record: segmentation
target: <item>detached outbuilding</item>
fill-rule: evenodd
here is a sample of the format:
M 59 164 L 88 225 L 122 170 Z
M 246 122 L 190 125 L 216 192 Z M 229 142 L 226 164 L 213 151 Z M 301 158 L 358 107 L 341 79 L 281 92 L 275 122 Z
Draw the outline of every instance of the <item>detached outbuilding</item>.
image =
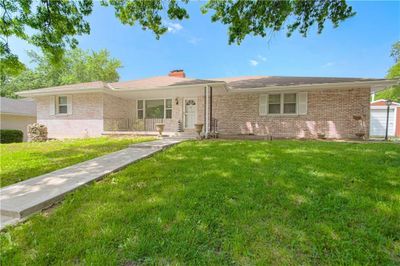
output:
M 386 133 L 387 109 L 386 100 L 381 99 L 376 101 L 371 102 L 370 108 L 371 112 L 370 119 L 371 123 L 370 124 L 370 137 L 384 137 Z M 389 109 L 388 137 L 400 137 L 400 103 L 393 102 Z
M 23 99 L 25 100 L 8 99 L 10 98 L 1 97 L 0 102 L 0 116 L 1 118 L 0 129 L 8 129 L 21 130 L 23 133 L 23 140 L 26 141 L 27 139 L 27 125 L 35 123 L 37 119 L 36 108 L 36 104 L 33 100 Z

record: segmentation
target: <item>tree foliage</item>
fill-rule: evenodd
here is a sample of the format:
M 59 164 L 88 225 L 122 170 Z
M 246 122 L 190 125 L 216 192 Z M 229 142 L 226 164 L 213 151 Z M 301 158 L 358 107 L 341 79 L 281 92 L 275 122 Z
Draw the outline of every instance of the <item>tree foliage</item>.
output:
M 108 50 L 102 50 L 98 52 L 93 52 L 85 51 L 78 48 L 66 51 L 65 56 L 56 64 L 52 63 L 52 55 L 47 54 L 43 55 L 33 52 L 28 53 L 32 62 L 36 67 L 33 69 L 26 69 L 20 74 L 16 76 L 10 75 L 2 78 L 1 89 L 1 96 L 6 97 L 16 97 L 15 92 L 29 89 L 33 89 L 77 83 L 95 81 L 99 80 L 109 82 L 118 81 L 119 75 L 117 71 L 122 65 L 118 59 L 111 58 Z
M 11 62 L 19 59 L 12 53 L 8 43 L 8 37 L 13 36 L 25 40 L 41 49 L 43 53 L 51 55 L 51 63 L 60 61 L 64 51 L 68 47 L 76 48 L 77 42 L 75 36 L 90 33 L 90 25 L 85 19 L 92 12 L 93 0 L 54 1 L 50 0 L 0 0 L 1 15 L 0 26 L 0 54 L 3 67 L 13 68 L 17 66 Z M 228 25 L 229 43 L 241 43 L 247 35 L 252 35 L 265 37 L 269 31 L 280 31 L 286 26 L 288 37 L 297 30 L 305 37 L 310 28 L 316 25 L 320 34 L 328 20 L 336 27 L 344 20 L 355 14 L 345 0 L 315 0 L 309 1 L 287 0 L 260 0 L 256 1 L 242 0 L 208 0 L 201 8 L 203 13 L 211 12 L 211 21 Z M 132 26 L 138 24 L 145 30 L 151 30 L 158 39 L 168 28 L 164 20 L 181 20 L 190 18 L 185 6 L 190 0 L 179 1 L 175 0 L 102 0 L 101 5 L 114 7 L 116 17 L 124 24 Z
M 326 0 L 303 1 L 250 1 L 246 0 L 228 1 L 210 0 L 203 6 L 202 11 L 205 13 L 210 11 L 214 11 L 212 18 L 213 22 L 219 21 L 228 26 L 229 43 L 239 43 L 248 35 L 252 35 L 265 37 L 269 31 L 280 31 L 287 21 L 287 35 L 290 36 L 297 29 L 305 38 L 311 26 L 316 24 L 318 28 L 318 33 L 322 32 L 326 20 L 330 20 L 336 28 L 342 21 L 354 15 L 352 8 L 344 0 L 324 1 Z
M 47 0 L 33 1 L 31 0 L 0 0 L 1 15 L 0 28 L 0 58 L 2 62 L 2 66 L 8 68 L 14 68 L 14 64 L 9 61 L 10 57 L 16 57 L 11 52 L 8 42 L 8 37 L 13 36 L 22 39 L 35 46 L 39 47 L 45 53 L 51 55 L 51 62 L 58 62 L 62 58 L 64 50 L 67 46 L 75 48 L 78 42 L 74 37 L 78 35 L 86 34 L 90 33 L 90 24 L 83 19 L 92 12 L 93 3 L 92 0 L 59 1 Z
M 388 71 L 386 78 L 391 79 L 400 79 L 400 41 L 397 41 L 397 42 L 393 44 L 390 56 L 393 57 L 395 61 L 395 63 Z M 375 99 L 391 99 L 391 100 L 396 102 L 400 102 L 400 85 L 396 85 L 377 93 Z

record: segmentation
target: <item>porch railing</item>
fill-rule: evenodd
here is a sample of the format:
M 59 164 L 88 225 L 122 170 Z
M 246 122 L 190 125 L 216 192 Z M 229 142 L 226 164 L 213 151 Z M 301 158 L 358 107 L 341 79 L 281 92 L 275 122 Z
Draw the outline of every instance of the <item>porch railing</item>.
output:
M 160 118 L 147 118 L 145 119 L 138 119 L 133 122 L 132 126 L 132 130 L 137 131 L 156 131 L 156 126 L 154 126 L 158 123 L 163 123 L 164 119 Z
M 131 119 L 123 118 L 119 118 L 117 119 L 104 119 L 103 130 L 106 131 L 130 131 L 131 129 L 132 120 Z
M 118 119 L 112 118 L 114 119 L 104 119 L 104 131 L 156 131 L 156 126 L 154 126 L 158 123 L 163 123 L 164 119 L 160 118 L 160 119 L 156 118 L 152 119 L 138 119 L 116 118 Z

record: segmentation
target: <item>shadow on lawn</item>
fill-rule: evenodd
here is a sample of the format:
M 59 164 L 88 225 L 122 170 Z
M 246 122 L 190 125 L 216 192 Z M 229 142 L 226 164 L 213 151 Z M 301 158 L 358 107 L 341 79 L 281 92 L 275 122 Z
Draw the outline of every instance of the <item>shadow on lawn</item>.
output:
M 400 229 L 398 222 L 400 218 L 399 195 L 400 150 L 398 146 L 286 141 L 267 142 L 253 141 L 205 141 L 183 143 L 153 157 L 135 164 L 103 181 L 73 194 L 49 217 L 36 216 L 32 222 L 25 225 L 24 232 L 18 245 L 3 253 L 5 260 L 28 247 L 36 252 L 34 261 L 41 263 L 51 263 L 63 261 L 86 263 L 106 262 L 125 264 L 293 264 L 392 264 L 399 262 L 398 250 Z
M 58 142 L 54 143 L 43 143 L 48 145 L 48 147 L 42 146 L 40 150 L 34 149 L 36 148 L 24 150 L 24 160 L 21 160 L 18 167 L 3 167 L 1 176 L 2 186 L 16 183 L 27 179 L 33 177 L 44 174 L 88 160 L 128 147 L 132 143 L 136 143 L 134 140 L 133 142 L 126 141 L 120 143 L 116 142 L 108 143 L 100 143 L 88 144 L 82 143 L 82 145 L 78 146 L 73 142 L 69 143 Z M 10 156 L 12 161 L 15 155 L 11 153 Z M 4 161 L 6 161 L 7 157 L 3 157 Z

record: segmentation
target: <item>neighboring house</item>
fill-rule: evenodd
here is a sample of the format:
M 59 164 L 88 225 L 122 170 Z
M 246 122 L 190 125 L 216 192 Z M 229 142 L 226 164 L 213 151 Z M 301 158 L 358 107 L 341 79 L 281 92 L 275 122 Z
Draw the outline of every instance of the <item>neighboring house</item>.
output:
M 296 77 L 262 76 L 210 79 L 206 80 L 186 78 L 183 70 L 171 71 L 169 75 L 138 80 L 110 83 L 105 83 L 100 81 L 26 91 L 17 93 L 21 96 L 34 98 L 37 104 L 37 112 L 38 122 L 48 126 L 49 137 L 60 138 L 91 136 L 98 136 L 112 132 L 130 132 L 143 133 L 154 132 L 154 124 L 164 122 L 166 134 L 174 134 L 179 131 L 193 132 L 195 123 L 203 123 L 205 135 L 216 131 L 221 135 L 253 134 L 258 135 L 268 135 L 274 138 L 315 138 L 322 136 L 329 138 L 355 138 L 357 133 L 364 133 L 368 138 L 369 120 L 369 106 L 371 89 L 381 89 L 397 83 L 393 80 L 377 79 L 346 78 Z
M 1 97 L 0 102 L 0 115 L 1 119 L 0 128 L 3 129 L 15 129 L 23 131 L 24 137 L 24 141 L 28 140 L 27 139 L 27 125 L 31 124 L 36 122 L 36 105 L 34 101 L 26 99 L 22 100 L 18 100 Z
M 381 99 L 376 101 L 371 102 L 371 112 L 370 135 L 375 137 L 384 137 L 386 133 L 386 125 L 388 120 L 388 136 L 393 137 L 400 137 L 400 103 L 393 102 L 389 109 L 389 118 L 387 110 L 386 100 Z

